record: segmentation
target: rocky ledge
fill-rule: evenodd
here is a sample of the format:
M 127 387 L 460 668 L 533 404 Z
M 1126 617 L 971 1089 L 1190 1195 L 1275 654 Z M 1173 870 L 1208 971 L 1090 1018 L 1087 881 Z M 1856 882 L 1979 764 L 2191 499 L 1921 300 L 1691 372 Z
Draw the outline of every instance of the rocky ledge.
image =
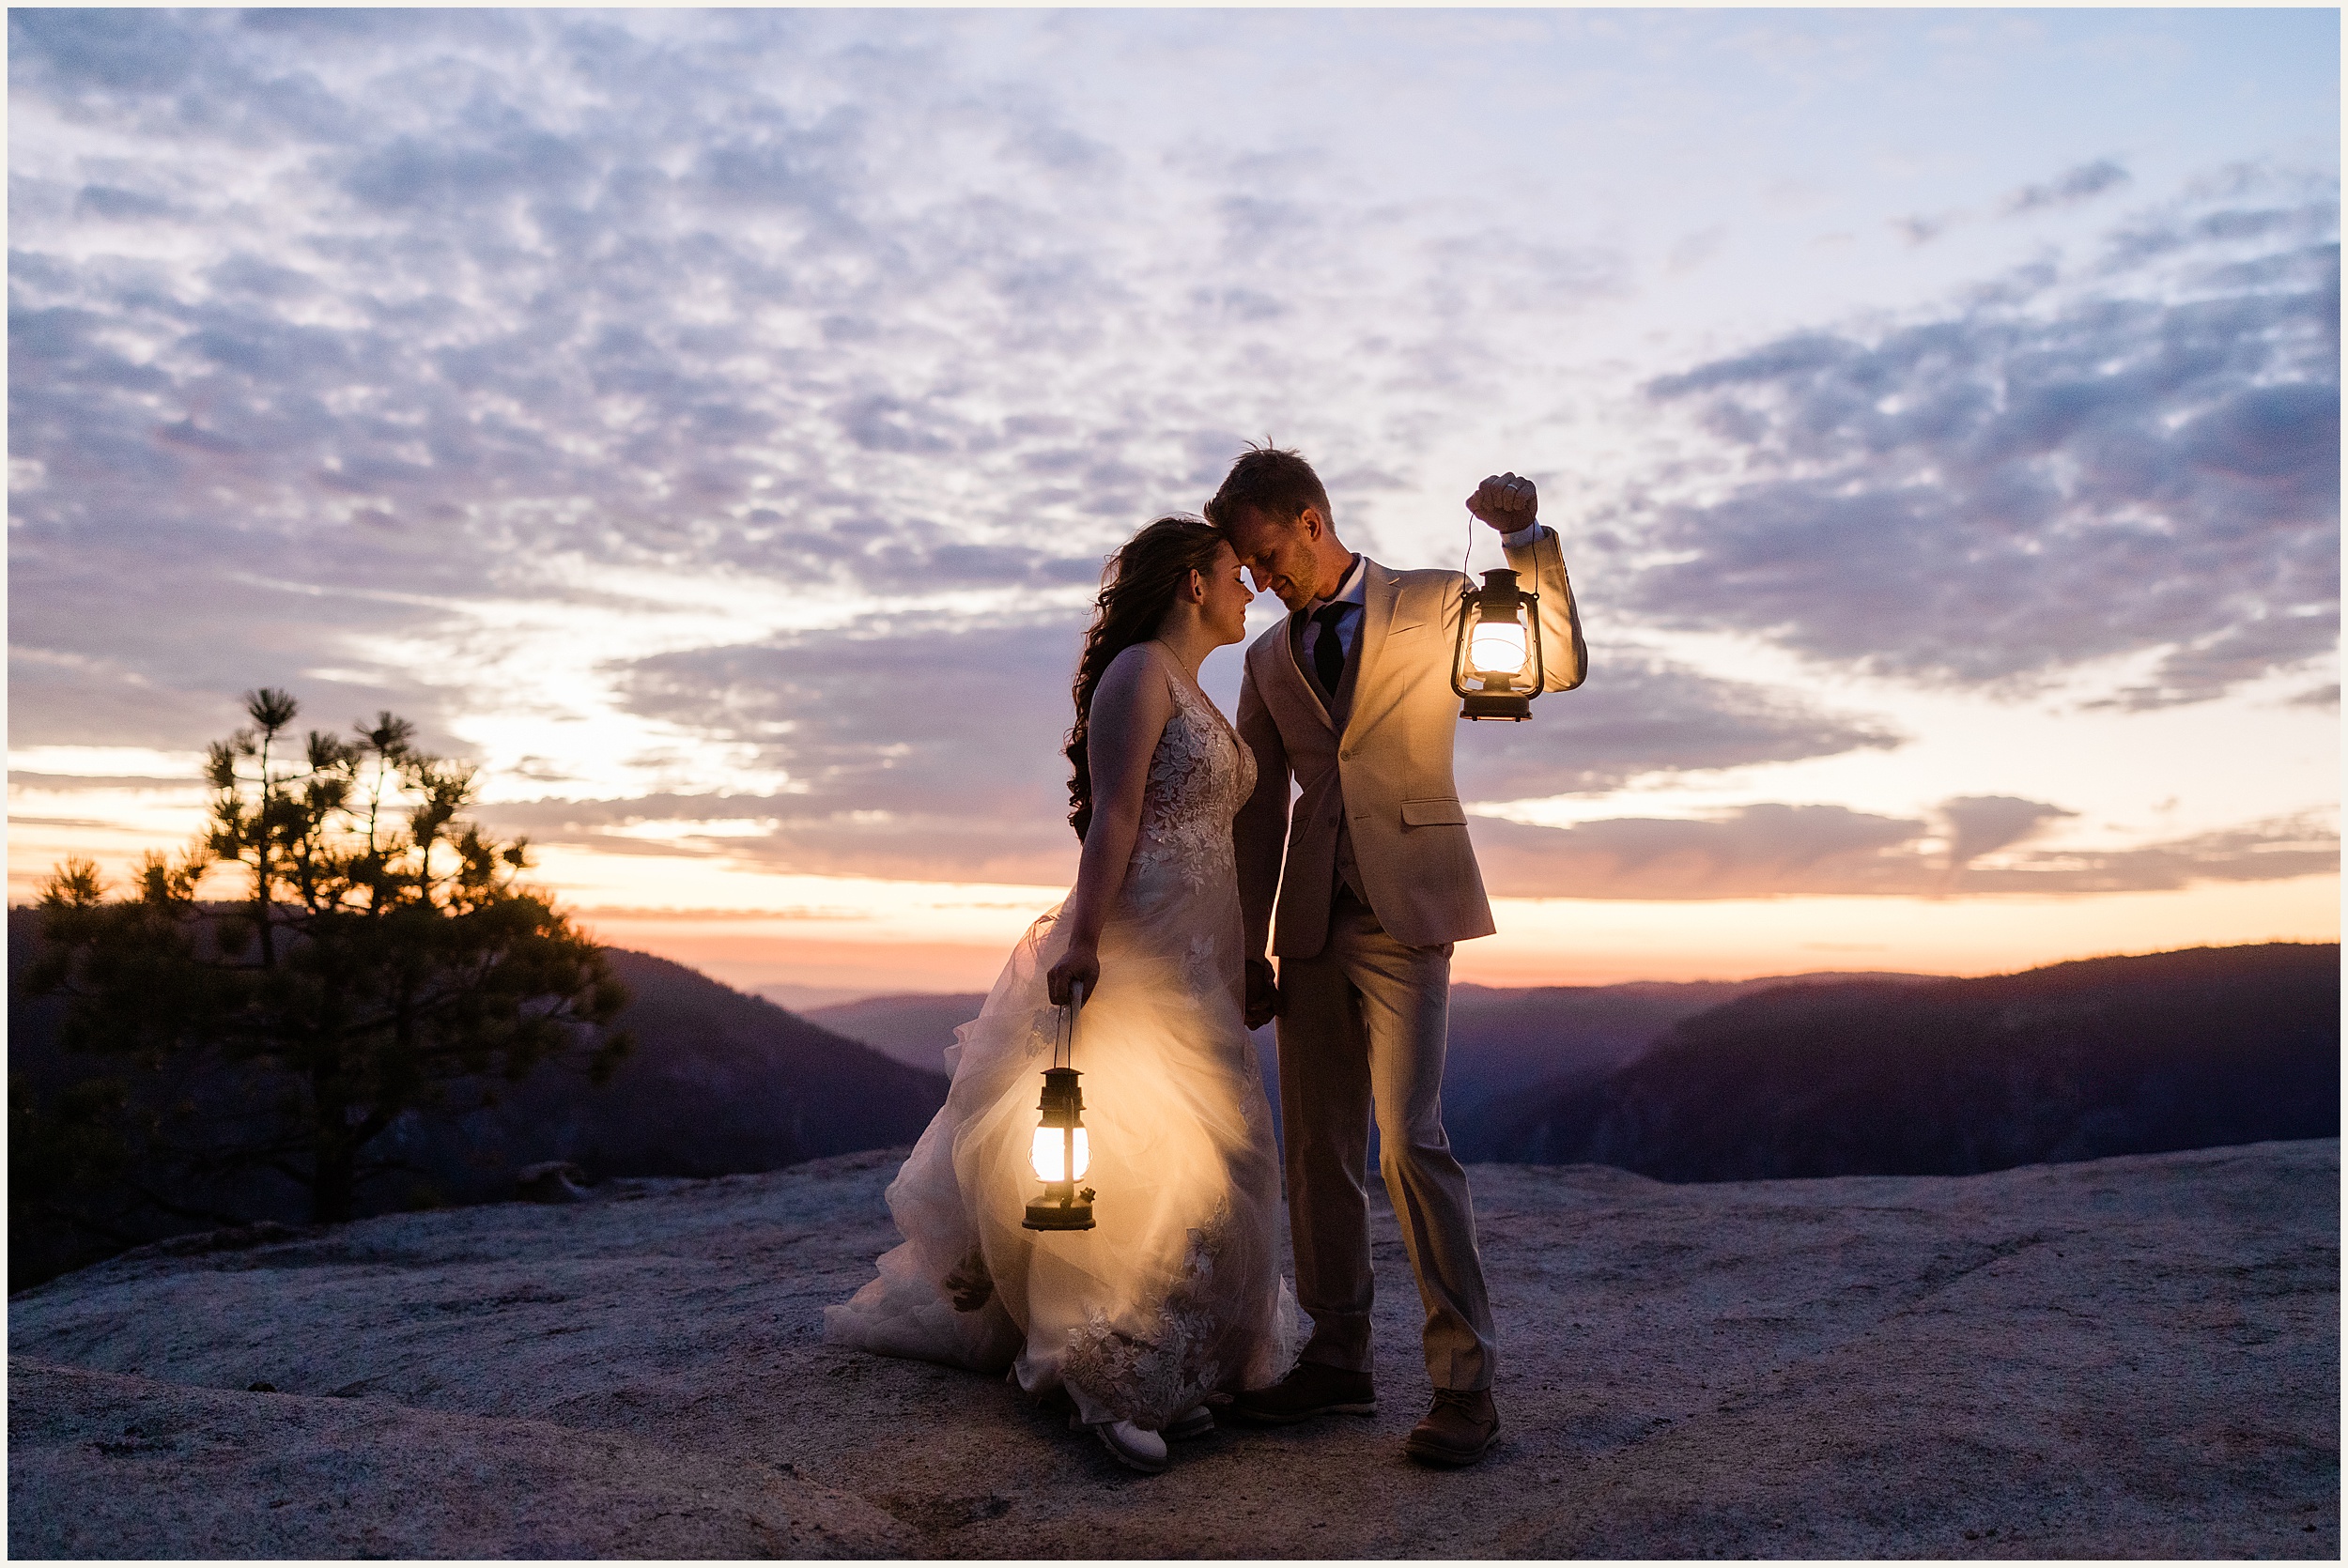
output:
M 394 1216 L 314 1233 L 270 1227 L 126 1255 L 10 1299 L 8 1550 L 16 1557 L 2339 1557 L 2339 1141 L 2331 1139 L 2138 1157 L 1970 1176 L 1668 1186 L 1604 1168 L 1483 1166 L 1472 1171 L 1501 1337 L 1503 1440 L 1482 1467 L 1453 1474 L 1413 1468 L 1398 1449 L 1426 1395 L 1413 1347 L 1416 1302 L 1390 1214 L 1377 1216 L 1380 1411 L 1274 1433 L 1231 1429 L 1180 1447 L 1168 1474 L 1134 1476 L 995 1379 L 822 1345 L 819 1307 L 854 1290 L 891 1235 L 879 1196 L 897 1156 L 857 1155 L 754 1177 L 605 1183 L 583 1201 Z

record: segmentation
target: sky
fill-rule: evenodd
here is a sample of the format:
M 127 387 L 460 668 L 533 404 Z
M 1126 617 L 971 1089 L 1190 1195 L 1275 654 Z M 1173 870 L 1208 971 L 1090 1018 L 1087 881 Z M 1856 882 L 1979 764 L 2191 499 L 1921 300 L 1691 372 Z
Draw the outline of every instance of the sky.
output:
M 1502 931 L 1457 952 L 1461 979 L 1569 984 L 1868 969 L 1973 974 L 2195 943 L 2338 939 L 2339 21 L 2336 10 L 13 11 L 9 12 L 9 899 L 24 902 L 67 853 L 118 869 L 200 829 L 202 747 L 240 724 L 240 692 L 282 685 L 326 729 L 391 709 L 482 770 L 485 823 L 536 845 L 536 876 L 599 934 L 802 1004 L 890 991 L 979 990 L 1074 874 L 1060 748 L 1074 656 L 1105 555 L 1155 515 L 1198 509 L 1247 440 L 1297 447 L 1318 467 L 1344 541 L 1394 567 L 1501 564 L 1460 502 L 1486 473 L 1531 476 L 1577 585 L 1592 673 L 1519 725 L 1462 725 L 1459 777 Z M 1229 648 L 1201 676 L 1228 711 L 1240 675 Z

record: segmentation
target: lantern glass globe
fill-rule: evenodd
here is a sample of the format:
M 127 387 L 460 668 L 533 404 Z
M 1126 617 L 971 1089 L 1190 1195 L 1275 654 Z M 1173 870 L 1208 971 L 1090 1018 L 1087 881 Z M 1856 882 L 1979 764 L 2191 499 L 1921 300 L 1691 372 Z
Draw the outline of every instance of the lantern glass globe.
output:
M 1481 676 L 1512 675 L 1523 669 L 1527 653 L 1526 634 L 1522 624 L 1514 621 L 1480 623 L 1475 626 L 1471 635 L 1469 663 L 1472 672 Z
M 1058 1182 L 1083 1178 L 1089 1165 L 1088 1130 L 1080 1126 L 1073 1130 L 1074 1170 L 1067 1169 L 1067 1144 L 1069 1130 L 1045 1124 L 1035 1129 L 1031 1145 L 1031 1166 L 1038 1178 L 1046 1182 Z

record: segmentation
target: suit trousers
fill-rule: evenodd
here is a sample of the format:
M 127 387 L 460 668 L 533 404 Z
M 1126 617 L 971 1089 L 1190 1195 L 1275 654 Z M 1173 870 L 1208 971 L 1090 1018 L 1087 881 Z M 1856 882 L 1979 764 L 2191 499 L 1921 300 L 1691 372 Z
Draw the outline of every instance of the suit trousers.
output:
M 1314 958 L 1282 961 L 1279 980 L 1284 1004 L 1277 1028 L 1287 1181 L 1299 1300 L 1315 1325 L 1301 1360 L 1351 1371 L 1369 1371 L 1373 1284 L 1365 1169 L 1373 1103 L 1380 1135 L 1381 1169 L 1425 1307 L 1424 1351 L 1434 1387 L 1478 1391 L 1491 1386 L 1496 1353 L 1468 1185 L 1442 1125 L 1440 1092 L 1444 1057 L 1451 945 L 1412 947 L 1386 934 L 1371 910 L 1345 887 L 1336 896 L 1328 942 Z

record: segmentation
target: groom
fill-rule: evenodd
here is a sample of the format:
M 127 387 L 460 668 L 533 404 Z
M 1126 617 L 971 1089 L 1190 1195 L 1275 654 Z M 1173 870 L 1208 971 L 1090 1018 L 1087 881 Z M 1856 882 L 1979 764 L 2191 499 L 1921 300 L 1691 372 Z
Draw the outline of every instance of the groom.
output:
M 1242 1396 L 1234 1413 L 1267 1424 L 1373 1408 L 1369 1320 L 1373 1288 L 1365 1180 L 1367 1131 L 1374 1103 L 1383 1176 L 1427 1314 L 1423 1345 L 1435 1400 L 1404 1444 L 1412 1457 L 1446 1466 L 1477 1461 L 1496 1437 L 1492 1329 L 1465 1174 L 1448 1147 L 1440 1104 L 1452 944 L 1494 931 L 1452 772 L 1460 700 L 1449 683 L 1464 576 L 1449 571 L 1396 572 L 1348 549 L 1336 537 L 1327 494 L 1307 462 L 1291 451 L 1254 447 L 1239 458 L 1206 511 L 1256 580 L 1293 612 L 1247 649 L 1237 728 L 1257 759 L 1257 787 L 1233 824 L 1248 949 L 1248 1024 L 1277 1015 L 1287 1181 L 1299 1299 L 1315 1325 L 1299 1364 L 1279 1385 Z M 1466 505 L 1501 534 L 1509 563 L 1538 598 L 1547 690 L 1570 689 L 1583 680 L 1586 654 L 1556 534 L 1537 522 L 1533 483 L 1509 474 L 1486 479 Z M 1268 933 L 1279 974 L 1263 956 Z

